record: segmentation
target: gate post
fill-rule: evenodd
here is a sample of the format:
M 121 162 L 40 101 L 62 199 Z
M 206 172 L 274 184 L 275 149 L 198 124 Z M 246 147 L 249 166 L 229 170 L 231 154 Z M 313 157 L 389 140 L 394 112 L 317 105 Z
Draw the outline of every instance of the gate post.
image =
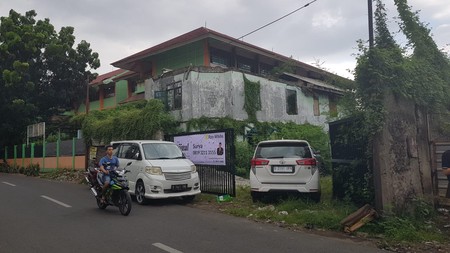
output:
M 34 152 L 35 143 L 31 143 L 31 149 L 30 162 L 31 166 L 33 164 Z
M 22 144 L 22 167 L 24 167 L 25 152 L 25 150 L 26 144 Z
M 14 145 L 14 167 L 17 167 L 17 145 Z

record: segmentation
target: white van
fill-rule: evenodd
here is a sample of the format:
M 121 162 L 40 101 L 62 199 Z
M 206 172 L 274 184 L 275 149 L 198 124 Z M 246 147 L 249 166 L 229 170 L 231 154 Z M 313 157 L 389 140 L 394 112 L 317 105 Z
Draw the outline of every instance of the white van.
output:
M 127 178 L 129 182 L 130 194 L 135 195 L 136 199 L 139 204 L 145 204 L 146 199 L 154 199 L 180 197 L 187 201 L 191 201 L 201 192 L 199 178 L 196 167 L 189 159 L 185 158 L 178 146 L 173 142 L 149 140 L 135 140 L 133 141 L 119 141 L 111 142 L 114 148 L 114 153 L 119 159 L 119 164 L 126 164 L 131 161 L 133 163 L 127 168 L 131 172 L 126 174 Z

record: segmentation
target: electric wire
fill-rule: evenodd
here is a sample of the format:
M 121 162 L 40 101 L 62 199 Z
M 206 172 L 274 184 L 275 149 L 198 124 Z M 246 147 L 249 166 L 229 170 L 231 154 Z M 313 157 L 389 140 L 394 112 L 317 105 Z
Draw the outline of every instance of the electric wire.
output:
M 311 4 L 317 1 L 318 0 L 314 0 L 309 2 L 308 3 L 301 7 L 273 21 L 252 31 L 236 39 L 239 40 L 262 29 L 284 18 L 298 11 L 307 7 Z

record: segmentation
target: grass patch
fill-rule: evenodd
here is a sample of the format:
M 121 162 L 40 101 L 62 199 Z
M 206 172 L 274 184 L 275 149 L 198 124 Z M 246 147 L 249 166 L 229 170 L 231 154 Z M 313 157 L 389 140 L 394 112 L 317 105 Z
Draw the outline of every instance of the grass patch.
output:
M 237 193 L 235 198 L 230 202 L 216 203 L 216 195 L 205 194 L 201 194 L 196 201 L 207 201 L 222 211 L 231 215 L 239 217 L 245 217 L 259 221 L 279 223 L 289 226 L 311 229 L 316 229 L 336 231 L 344 231 L 339 222 L 358 209 L 359 207 L 349 202 L 334 200 L 332 197 L 332 180 L 330 176 L 321 177 L 321 183 L 322 197 L 320 203 L 316 203 L 305 198 L 297 198 L 291 197 L 282 200 L 276 199 L 273 201 L 263 203 L 261 202 L 253 203 L 250 194 L 250 186 L 241 186 L 237 187 Z M 417 206 L 416 215 L 403 217 L 387 216 L 367 224 L 354 233 L 354 236 L 360 234 L 374 238 L 380 239 L 387 244 L 418 244 L 431 241 L 440 242 L 448 242 L 448 236 L 439 230 L 436 221 L 437 215 L 432 207 L 424 205 L 422 201 Z

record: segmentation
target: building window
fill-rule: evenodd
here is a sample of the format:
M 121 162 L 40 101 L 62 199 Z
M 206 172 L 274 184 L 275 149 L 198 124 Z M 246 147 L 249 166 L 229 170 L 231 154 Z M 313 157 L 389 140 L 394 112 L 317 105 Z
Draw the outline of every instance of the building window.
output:
M 182 108 L 182 91 L 181 82 L 178 82 L 170 84 L 167 87 L 167 99 L 168 109 L 171 110 L 178 110 Z
M 129 90 L 131 93 L 135 93 L 137 88 L 137 81 L 135 80 L 129 80 Z
M 89 101 L 98 101 L 100 99 L 99 92 L 99 86 L 92 86 L 90 87 L 89 88 Z
M 108 85 L 103 87 L 104 93 L 104 98 L 108 98 L 116 96 L 115 95 L 115 83 L 111 83 L 113 84 L 108 84 Z
M 253 72 L 254 68 L 254 62 L 250 59 L 242 57 L 237 57 L 237 68 L 243 71 L 248 72 Z
M 298 114 L 297 103 L 297 94 L 296 90 L 294 90 L 286 89 L 286 113 L 289 115 L 296 115 Z
M 335 97 L 333 96 L 329 96 L 329 110 L 330 116 L 335 117 L 337 117 L 337 102 Z
M 230 65 L 230 54 L 224 51 L 216 49 L 211 48 L 210 57 L 210 64 L 211 62 L 212 66 L 216 66 L 229 67 Z
M 313 97 L 314 101 L 313 106 L 314 116 L 320 116 L 319 98 L 315 95 Z
M 269 65 L 264 63 L 260 63 L 260 75 L 265 76 L 266 76 L 270 75 L 272 68 L 273 67 Z
M 154 93 L 154 97 L 155 99 L 159 99 L 164 105 L 166 110 L 169 110 L 168 106 L 167 97 L 167 91 L 155 91 Z

